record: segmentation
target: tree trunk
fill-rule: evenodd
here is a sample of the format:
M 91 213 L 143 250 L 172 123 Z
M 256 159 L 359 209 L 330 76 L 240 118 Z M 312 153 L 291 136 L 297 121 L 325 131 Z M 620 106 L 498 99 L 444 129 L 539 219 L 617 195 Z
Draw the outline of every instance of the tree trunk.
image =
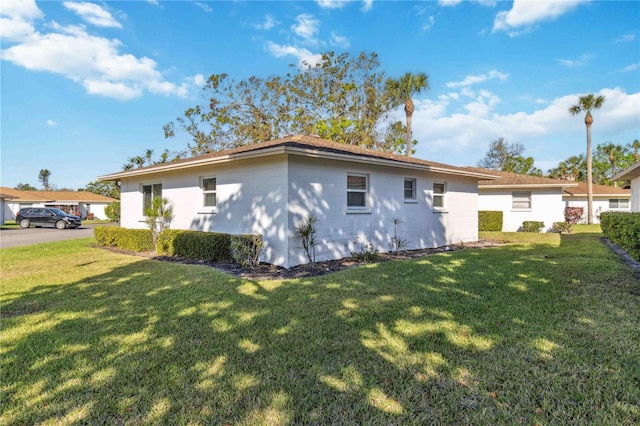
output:
M 591 130 L 591 126 L 593 122 L 593 119 L 590 113 L 588 112 L 585 117 L 585 122 L 587 129 L 587 178 L 588 214 L 588 224 L 593 224 L 593 198 L 592 175 L 592 153 Z
M 406 141 L 406 155 L 411 158 L 412 152 L 412 130 L 411 126 L 412 120 L 412 115 L 414 111 L 414 105 L 412 99 L 408 98 L 405 103 L 406 123 L 407 128 Z

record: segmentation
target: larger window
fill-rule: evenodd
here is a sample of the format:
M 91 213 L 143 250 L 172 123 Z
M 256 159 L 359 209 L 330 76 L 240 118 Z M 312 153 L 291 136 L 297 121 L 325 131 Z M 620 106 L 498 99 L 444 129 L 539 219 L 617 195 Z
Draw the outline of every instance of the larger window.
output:
M 433 207 L 436 209 L 445 209 L 445 204 L 446 184 L 445 182 L 433 182 Z
M 629 209 L 629 199 L 609 199 L 609 208 L 612 209 Z
M 211 208 L 216 207 L 216 190 L 217 192 L 216 185 L 216 178 L 215 177 L 211 178 L 202 178 L 203 202 L 203 206 Z
M 145 215 L 146 210 L 152 206 L 153 199 L 157 197 L 162 198 L 162 184 L 151 184 L 142 186 L 143 200 L 143 215 Z
M 368 175 L 350 174 L 347 177 L 347 208 L 367 208 L 368 179 Z
M 531 191 L 513 191 L 512 194 L 512 209 L 517 210 L 531 210 Z

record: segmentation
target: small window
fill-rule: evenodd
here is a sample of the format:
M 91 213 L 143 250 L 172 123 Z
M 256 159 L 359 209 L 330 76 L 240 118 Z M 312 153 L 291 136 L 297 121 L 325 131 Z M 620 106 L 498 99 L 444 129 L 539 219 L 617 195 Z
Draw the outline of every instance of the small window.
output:
M 216 207 L 216 178 L 202 178 L 203 202 L 203 207 Z
M 629 209 L 629 200 L 627 199 L 609 199 L 609 208 L 612 209 Z
M 158 197 L 162 198 L 162 184 L 152 184 L 148 185 L 142 185 L 143 199 L 143 216 L 146 210 L 152 206 L 152 202 L 154 198 Z
M 444 201 L 446 190 L 446 183 L 442 182 L 433 182 L 433 207 L 437 209 L 443 209 L 445 206 L 445 201 Z
M 347 208 L 365 208 L 367 205 L 368 179 L 368 175 L 347 175 Z
M 405 178 L 404 181 L 404 198 L 405 200 L 409 200 L 411 201 L 416 200 L 416 179 L 410 178 Z
M 517 210 L 531 210 L 531 191 L 513 191 L 512 194 L 512 209 Z

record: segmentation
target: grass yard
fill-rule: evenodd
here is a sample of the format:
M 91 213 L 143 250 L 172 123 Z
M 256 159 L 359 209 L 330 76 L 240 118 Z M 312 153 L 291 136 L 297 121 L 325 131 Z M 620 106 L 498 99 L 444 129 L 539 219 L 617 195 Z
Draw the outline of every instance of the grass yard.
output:
M 640 281 L 599 240 L 599 233 L 585 232 L 567 235 L 539 235 L 536 239 L 489 249 L 471 249 L 444 253 L 425 258 L 368 265 L 310 279 L 258 282 L 229 276 L 207 267 L 159 262 L 91 248 L 92 238 L 1 250 L 1 367 L 0 424 L 265 424 L 413 424 L 634 425 L 640 423 Z M 501 241 L 531 237 L 502 234 Z

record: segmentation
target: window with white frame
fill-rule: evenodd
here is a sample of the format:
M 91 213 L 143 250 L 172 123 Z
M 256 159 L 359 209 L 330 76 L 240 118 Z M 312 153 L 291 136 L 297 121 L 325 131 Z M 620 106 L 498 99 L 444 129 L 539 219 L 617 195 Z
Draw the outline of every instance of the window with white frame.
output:
M 444 209 L 445 207 L 446 182 L 433 182 L 433 208 L 438 209 Z
M 405 178 L 404 181 L 404 200 L 407 201 L 415 201 L 416 199 L 416 179 L 412 178 Z
M 531 191 L 512 191 L 512 209 L 517 210 L 531 210 Z
M 142 185 L 143 201 L 143 215 L 145 215 L 145 211 L 152 206 L 153 199 L 157 197 L 162 198 L 162 184 L 149 184 L 147 185 Z
M 365 208 L 367 207 L 368 181 L 368 175 L 360 174 L 348 174 L 347 179 L 347 207 L 351 209 Z
M 217 204 L 216 193 L 216 177 L 207 177 L 202 179 L 201 185 L 203 193 L 203 207 L 210 208 L 215 208 Z
M 609 208 L 612 209 L 629 209 L 629 199 L 609 199 Z

